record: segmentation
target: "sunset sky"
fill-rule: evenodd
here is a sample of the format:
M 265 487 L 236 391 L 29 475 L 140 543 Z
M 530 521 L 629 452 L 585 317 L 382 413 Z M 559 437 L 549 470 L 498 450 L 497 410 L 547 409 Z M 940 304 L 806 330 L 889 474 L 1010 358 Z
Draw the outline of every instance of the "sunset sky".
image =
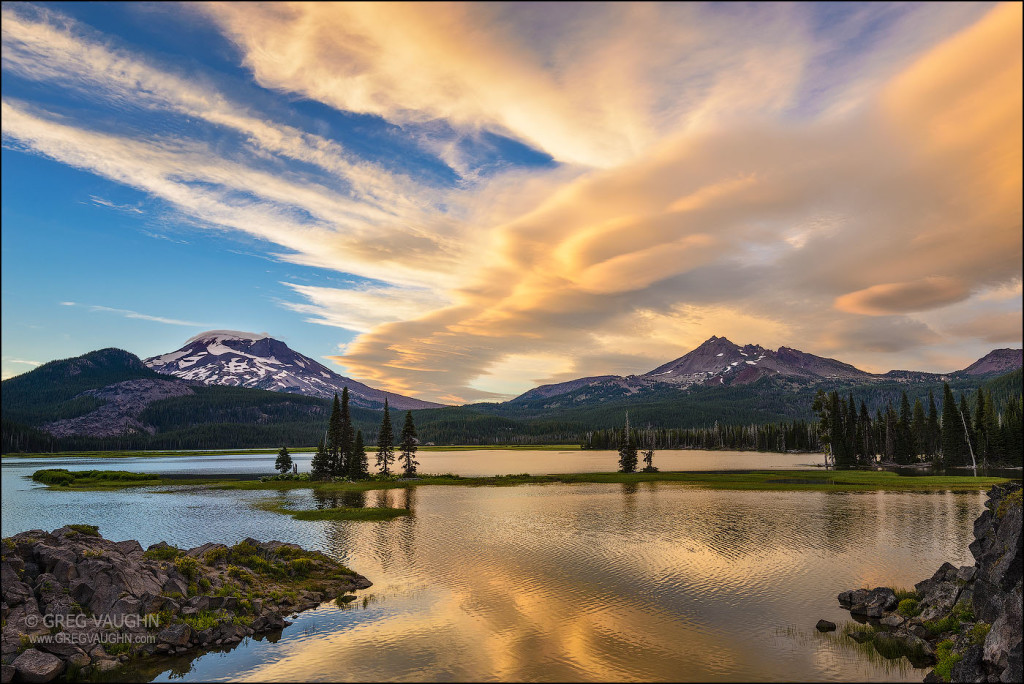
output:
M 4 379 L 47 361 L 116 345 L 144 357 L 175 350 L 196 333 L 210 328 L 265 332 L 369 385 L 447 404 L 505 399 L 539 384 L 589 375 L 642 373 L 689 351 L 712 334 L 772 348 L 785 345 L 880 372 L 899 368 L 939 372 L 962 368 L 995 347 L 1020 347 L 1022 322 L 1022 5 L 981 3 L 842 4 L 339 4 L 9 3 L 2 10 L 2 368 Z

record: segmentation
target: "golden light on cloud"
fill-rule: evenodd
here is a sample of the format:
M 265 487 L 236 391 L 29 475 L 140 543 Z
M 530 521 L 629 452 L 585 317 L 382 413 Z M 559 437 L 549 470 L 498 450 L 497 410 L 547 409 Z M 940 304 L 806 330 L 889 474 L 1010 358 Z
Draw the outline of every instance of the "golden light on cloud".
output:
M 887 283 L 876 285 L 840 296 L 835 301 L 835 307 L 840 310 L 852 313 L 881 316 L 919 311 L 935 308 L 966 299 L 970 293 L 963 282 L 953 278 L 941 277 L 929 277 L 917 281 L 896 283 Z
M 759 4 L 738 13 L 698 4 L 529 5 L 364 3 L 208 4 L 192 6 L 233 42 L 256 85 L 340 110 L 377 117 L 422 142 L 418 149 L 457 178 L 445 186 L 364 159 L 337 141 L 237 103 L 208 80 L 191 78 L 101 40 L 56 15 L 4 6 L 4 68 L 24 78 L 202 121 L 238 141 L 231 154 L 187 133 L 149 139 L 8 98 L 3 103 L 5 142 L 145 192 L 202 227 L 240 233 L 273 246 L 275 259 L 357 276 L 360 284 L 333 286 L 286 280 L 296 300 L 282 304 L 312 322 L 359 333 L 335 360 L 362 381 L 423 398 L 503 399 L 523 386 L 587 375 L 643 372 L 688 351 L 713 334 L 774 347 L 784 344 L 875 369 L 952 370 L 916 364 L 960 356 L 964 366 L 988 350 L 967 352 L 969 308 L 1002 340 L 1021 305 L 1021 7 L 1013 4 L 909 7 L 863 52 L 848 37 L 821 39 L 803 5 Z M 527 148 L 535 162 L 478 169 L 463 142 L 493 151 L 497 140 Z M 315 170 L 274 173 L 246 160 L 294 160 Z

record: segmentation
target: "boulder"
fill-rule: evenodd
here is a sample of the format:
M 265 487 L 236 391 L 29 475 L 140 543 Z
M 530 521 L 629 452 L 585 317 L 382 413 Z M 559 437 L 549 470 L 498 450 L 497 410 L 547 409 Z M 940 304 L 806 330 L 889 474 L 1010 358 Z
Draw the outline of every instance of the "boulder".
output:
M 816 629 L 821 632 L 829 632 L 837 630 L 837 625 L 834 623 L 820 618 L 816 625 Z
M 181 623 L 170 625 L 158 633 L 156 638 L 158 642 L 166 643 L 172 646 L 184 646 L 188 644 L 192 633 L 191 628 L 186 624 Z
M 18 678 L 22 681 L 30 683 L 43 683 L 52 681 L 60 675 L 64 668 L 64 663 L 57 657 L 51 654 L 42 652 L 34 648 L 30 648 L 19 655 L 12 663 Z
M 968 648 L 965 652 L 961 654 L 961 660 L 952 666 L 950 682 L 986 682 L 986 676 L 983 666 L 983 650 L 981 646 L 974 645 Z
M 886 616 L 879 620 L 879 624 L 889 631 L 893 631 L 904 625 L 905 619 L 901 615 L 894 613 Z

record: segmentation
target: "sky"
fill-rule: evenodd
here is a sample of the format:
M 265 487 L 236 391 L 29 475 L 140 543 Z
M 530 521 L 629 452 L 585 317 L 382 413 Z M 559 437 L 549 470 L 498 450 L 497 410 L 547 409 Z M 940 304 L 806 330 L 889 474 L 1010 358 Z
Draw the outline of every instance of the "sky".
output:
M 591 375 L 642 373 L 688 352 L 712 335 L 773 348 L 785 345 L 881 373 L 896 368 L 948 373 L 995 349 L 1022 345 L 1022 4 L 978 3 L 619 4 L 15 3 L 2 8 L 2 372 L 5 379 L 48 361 L 114 345 L 144 357 L 167 353 L 206 328 L 264 332 L 370 386 L 444 403 L 503 400 L 541 384 Z

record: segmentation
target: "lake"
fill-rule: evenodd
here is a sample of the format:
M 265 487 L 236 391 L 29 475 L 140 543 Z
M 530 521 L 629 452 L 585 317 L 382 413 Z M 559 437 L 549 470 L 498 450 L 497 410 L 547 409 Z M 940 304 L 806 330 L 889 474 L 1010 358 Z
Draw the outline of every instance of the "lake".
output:
M 268 472 L 273 455 L 110 459 L 2 459 L 2 535 L 78 522 L 98 524 L 105 538 L 140 540 L 144 546 L 163 540 L 186 548 L 208 541 L 233 544 L 248 536 L 294 542 L 329 554 L 371 579 L 375 585 L 343 609 L 331 603 L 303 614 L 275 640 L 247 640 L 233 650 L 173 661 L 132 675 L 157 681 L 512 680 L 567 681 L 640 680 L 737 681 L 760 680 L 921 681 L 926 670 L 913 669 L 905 660 L 887 661 L 842 636 L 815 632 L 819 617 L 841 623 L 849 617 L 835 599 L 842 589 L 883 585 L 909 586 L 931 575 L 943 561 L 968 565 L 972 522 L 983 509 L 984 492 L 825 493 L 707 490 L 674 483 L 529 485 L 514 487 L 427 487 L 346 494 L 343 500 L 325 500 L 304 489 L 285 493 L 181 491 L 69 492 L 45 490 L 23 477 L 41 467 L 96 468 L 199 473 Z M 421 471 L 478 475 L 613 470 L 613 452 L 422 452 Z M 794 468 L 821 461 L 819 456 L 686 451 L 657 453 L 656 462 L 663 470 Z M 385 522 L 300 521 L 252 507 L 268 497 L 303 509 L 327 505 L 404 506 L 414 515 Z

